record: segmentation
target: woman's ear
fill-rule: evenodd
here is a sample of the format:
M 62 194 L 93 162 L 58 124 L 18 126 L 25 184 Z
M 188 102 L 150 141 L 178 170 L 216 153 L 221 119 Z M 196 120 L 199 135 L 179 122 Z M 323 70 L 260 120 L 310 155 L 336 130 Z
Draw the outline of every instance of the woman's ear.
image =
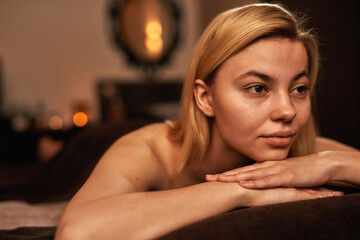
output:
M 193 90 L 196 103 L 199 108 L 206 116 L 211 117 L 214 115 L 213 110 L 212 100 L 211 89 L 204 81 L 200 79 L 196 79 L 195 82 L 194 90 Z

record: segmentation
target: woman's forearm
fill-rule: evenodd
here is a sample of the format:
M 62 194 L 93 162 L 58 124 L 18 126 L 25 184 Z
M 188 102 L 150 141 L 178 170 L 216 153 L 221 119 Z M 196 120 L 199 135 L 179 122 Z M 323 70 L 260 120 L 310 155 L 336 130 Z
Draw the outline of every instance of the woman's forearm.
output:
M 349 152 L 343 151 L 331 151 L 327 152 L 318 153 L 326 160 L 324 161 L 330 162 L 331 170 L 331 175 L 330 179 L 329 184 L 339 185 L 348 186 L 356 186 L 360 187 L 360 152 L 358 151 Z
M 179 189 L 149 192 L 142 192 L 117 195 L 78 204 L 74 204 L 70 203 L 59 225 L 58 231 L 56 235 L 56 239 L 122 239 L 144 239 L 155 238 L 181 227 L 217 214 L 225 212 L 246 204 L 246 197 L 243 197 L 245 191 L 236 183 L 228 183 L 213 182 L 199 184 Z

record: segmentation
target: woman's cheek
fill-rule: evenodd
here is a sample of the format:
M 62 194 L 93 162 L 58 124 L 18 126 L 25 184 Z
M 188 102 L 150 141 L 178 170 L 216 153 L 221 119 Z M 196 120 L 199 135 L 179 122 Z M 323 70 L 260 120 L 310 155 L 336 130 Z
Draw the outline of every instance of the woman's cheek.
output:
M 300 106 L 297 115 L 300 127 L 303 128 L 305 126 L 309 119 L 311 114 L 311 110 L 310 101 L 307 102 L 307 103 Z

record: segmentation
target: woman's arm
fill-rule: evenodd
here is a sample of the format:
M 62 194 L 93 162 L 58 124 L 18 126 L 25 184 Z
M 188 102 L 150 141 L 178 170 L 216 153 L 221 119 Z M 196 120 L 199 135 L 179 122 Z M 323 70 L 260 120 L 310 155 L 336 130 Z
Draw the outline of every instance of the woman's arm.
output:
M 333 192 L 326 189 L 303 189 L 283 188 L 264 190 L 249 190 L 241 188 L 237 183 L 231 183 L 209 182 L 178 189 L 163 191 L 131 193 L 132 194 L 120 194 L 80 204 L 74 204 L 69 207 L 58 228 L 56 239 L 153 239 L 186 225 L 232 210 L 241 206 L 259 206 L 278 203 L 342 195 L 342 192 Z
M 240 168 L 217 175 L 208 176 L 207 181 L 239 182 L 242 187 L 249 188 L 267 188 L 283 186 L 284 187 L 312 187 L 322 185 L 330 185 L 350 187 L 360 187 L 360 181 L 360 151 L 335 141 L 323 138 L 318 138 L 316 148 L 319 152 L 311 155 L 293 158 L 277 161 L 269 161 Z
M 237 207 L 241 198 L 242 191 L 238 184 L 210 183 L 204 183 L 197 185 L 173 190 L 119 194 L 79 204 L 74 203 L 70 205 L 66 211 L 60 224 L 57 234 L 57 239 L 153 239 L 173 230 L 202 219 L 231 210 Z
M 156 191 L 147 191 L 156 188 L 161 189 L 165 188 L 166 179 L 165 168 L 151 149 L 143 141 L 130 137 L 126 137 L 114 144 L 101 160 L 85 184 L 69 203 L 60 221 L 56 235 L 56 239 L 147 239 L 154 238 L 185 225 L 235 208 L 241 205 L 245 205 L 245 198 L 242 198 L 243 190 L 238 184 L 206 183 L 172 190 Z
M 342 193 L 333 193 L 324 189 L 313 190 L 309 189 L 287 189 L 283 188 L 264 190 L 250 190 L 242 188 L 236 183 L 207 182 L 177 189 L 157 191 L 146 191 L 154 187 L 160 186 L 161 182 L 166 181 L 164 174 L 164 167 L 151 150 L 135 140 L 118 142 L 102 159 L 86 183 L 70 202 L 61 219 L 56 235 L 56 239 L 153 239 L 188 224 L 243 206 L 254 206 L 337 195 Z

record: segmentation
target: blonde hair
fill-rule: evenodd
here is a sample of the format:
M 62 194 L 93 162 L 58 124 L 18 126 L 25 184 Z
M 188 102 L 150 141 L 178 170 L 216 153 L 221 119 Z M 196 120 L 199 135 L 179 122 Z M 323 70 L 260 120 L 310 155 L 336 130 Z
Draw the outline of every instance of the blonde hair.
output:
M 182 108 L 178 120 L 174 122 L 168 122 L 169 130 L 169 135 L 171 139 L 182 142 L 182 149 L 180 158 L 179 171 L 186 165 L 194 166 L 200 163 L 208 149 L 210 140 L 210 121 L 198 107 L 193 96 L 194 83 L 195 79 L 202 79 L 208 83 L 219 66 L 229 58 L 260 38 L 275 36 L 279 36 L 296 40 L 302 42 L 306 49 L 308 56 L 308 66 L 310 86 L 310 92 L 313 92 L 318 72 L 318 65 L 319 61 L 317 43 L 314 37 L 309 31 L 305 31 L 301 29 L 301 25 L 291 13 L 277 4 L 258 3 L 232 9 L 222 13 L 215 18 L 206 29 L 200 38 L 194 50 L 193 54 L 183 86 L 182 99 Z M 292 147 L 289 155 L 298 156 L 309 154 L 314 152 L 316 132 L 312 116 L 311 116 L 305 127 Z

